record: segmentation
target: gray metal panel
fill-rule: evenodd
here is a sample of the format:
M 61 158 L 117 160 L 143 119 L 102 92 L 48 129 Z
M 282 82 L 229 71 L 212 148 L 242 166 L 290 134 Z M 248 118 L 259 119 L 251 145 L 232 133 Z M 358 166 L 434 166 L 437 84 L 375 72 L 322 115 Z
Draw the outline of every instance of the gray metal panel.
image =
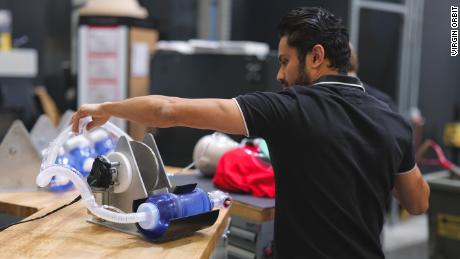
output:
M 349 32 L 349 39 L 358 54 L 359 42 L 359 33 L 360 13 L 360 9 L 359 4 L 360 0 L 350 0 L 349 2 L 350 22 L 349 20 L 350 25 Z
M 158 182 L 158 162 L 151 148 L 145 144 L 140 142 L 135 141 L 131 141 L 130 144 L 141 176 L 145 187 L 148 193 L 152 192 L 156 186 Z
M 41 156 L 36 150 L 25 127 L 21 121 L 17 120 L 12 125 L 0 145 L 0 163 L 1 167 L 0 172 L 0 192 L 25 191 L 38 190 L 35 180 L 40 170 Z
M 231 35 L 232 5 L 231 0 L 199 0 L 198 3 L 199 4 L 198 11 L 199 12 L 197 24 L 198 32 L 198 38 L 202 39 L 211 40 L 231 40 Z
M 150 147 L 157 159 L 156 176 L 157 174 L 157 184 L 155 185 L 155 189 L 158 190 L 163 190 L 167 189 L 168 191 L 170 190 L 172 186 L 170 182 L 168 177 L 167 177 L 163 162 L 157 146 L 154 138 L 152 134 L 151 135 L 150 133 L 145 135 L 144 139 L 144 143 L 148 146 Z
M 409 100 L 410 107 L 418 107 L 419 93 L 420 85 L 421 63 L 422 49 L 423 27 L 423 19 L 424 5 L 424 1 L 412 0 L 413 7 L 410 9 L 412 13 L 411 16 L 413 20 L 413 26 L 412 31 L 413 35 L 411 48 L 412 52 L 411 59 L 412 57 L 412 63 L 410 67 L 411 85 L 410 95 Z
M 406 14 L 407 12 L 407 7 L 401 4 L 385 2 L 375 1 L 363 0 L 361 1 L 360 2 L 360 7 L 363 8 L 375 10 L 388 12 L 395 13 Z
M 115 193 L 110 193 L 110 205 L 114 206 L 126 212 L 132 212 L 132 207 L 134 199 L 135 200 L 146 198 L 148 197 L 148 195 L 145 187 L 135 159 L 133 151 L 126 137 L 120 137 L 116 148 L 115 152 L 123 153 L 127 157 L 132 168 L 132 181 L 130 186 L 125 192 L 117 194 Z
M 31 130 L 30 135 L 30 136 L 35 147 L 38 152 L 41 153 L 42 151 L 48 147 L 49 143 L 57 137 L 59 132 L 57 130 L 53 125 L 48 116 L 44 114 L 39 117 L 37 121 Z

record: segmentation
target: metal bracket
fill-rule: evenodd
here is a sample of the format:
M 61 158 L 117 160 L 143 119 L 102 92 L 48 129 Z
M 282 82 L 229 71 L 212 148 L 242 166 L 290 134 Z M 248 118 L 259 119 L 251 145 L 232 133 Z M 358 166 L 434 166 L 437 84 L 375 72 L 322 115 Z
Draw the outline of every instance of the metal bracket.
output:
M 132 205 L 134 200 L 143 199 L 147 198 L 148 194 L 136 159 L 135 153 L 140 156 L 142 151 L 138 146 L 137 141 L 129 141 L 124 137 L 120 137 L 115 151 L 122 153 L 127 157 L 132 168 L 132 180 L 131 184 L 126 191 L 122 193 L 118 193 L 108 192 L 108 197 L 109 205 L 114 206 L 126 212 L 132 212 Z M 148 164 L 155 163 L 153 162 Z
M 119 152 L 123 154 L 127 157 L 132 168 L 132 181 L 127 191 L 120 193 L 115 193 L 110 189 L 102 194 L 105 196 L 102 200 L 107 202 L 107 205 L 116 207 L 126 212 L 133 212 L 133 202 L 137 200 L 145 199 L 150 195 L 172 191 L 172 186 L 166 174 L 165 168 L 157 147 L 156 143 L 152 134 L 146 134 L 144 138 L 143 142 L 135 141 L 129 141 L 124 137 L 120 137 L 115 152 Z M 88 222 L 108 227 L 123 232 L 141 236 L 134 224 L 120 224 L 109 222 L 99 219 L 92 218 L 87 220 Z

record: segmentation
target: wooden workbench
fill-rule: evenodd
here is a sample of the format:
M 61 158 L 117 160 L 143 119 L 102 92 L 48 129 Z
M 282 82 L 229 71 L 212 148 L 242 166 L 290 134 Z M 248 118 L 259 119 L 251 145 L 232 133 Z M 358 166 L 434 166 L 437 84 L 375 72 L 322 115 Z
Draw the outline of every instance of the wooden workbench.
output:
M 200 231 L 188 237 L 161 244 L 153 244 L 138 237 L 85 222 L 88 216 L 83 203 L 79 202 L 40 220 L 29 222 L 8 228 L 0 233 L 1 257 L 11 257 L 15 258 L 34 257 L 73 257 L 108 258 L 119 257 L 130 258 L 134 257 L 141 258 L 145 257 L 156 258 L 209 258 L 216 245 L 226 228 L 229 214 L 227 210 L 221 210 L 217 222 L 211 227 Z M 0 213 L 5 213 L 22 217 L 35 218 L 73 200 L 78 195 L 75 191 L 62 194 L 58 194 L 47 192 L 35 192 L 33 193 L 0 193 Z
M 233 216 L 237 216 L 245 218 L 256 221 L 257 222 L 272 221 L 274 220 L 275 212 L 275 208 L 262 208 L 256 207 L 251 205 L 236 201 L 234 201 L 230 209 L 230 215 Z

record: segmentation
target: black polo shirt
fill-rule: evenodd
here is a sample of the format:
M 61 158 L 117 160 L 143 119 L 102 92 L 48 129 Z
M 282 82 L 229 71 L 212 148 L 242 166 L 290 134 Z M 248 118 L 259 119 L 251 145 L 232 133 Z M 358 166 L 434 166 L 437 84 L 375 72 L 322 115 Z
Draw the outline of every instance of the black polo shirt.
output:
M 379 100 L 382 101 L 388 105 L 391 110 L 397 112 L 397 107 L 393 100 L 392 101 L 391 97 L 376 88 L 369 85 L 365 83 L 363 83 L 366 93 L 367 93 L 372 96 L 373 96 Z
M 293 86 L 277 93 L 267 92 L 259 92 L 239 96 L 235 99 L 242 113 L 249 136 L 264 138 L 267 142 L 275 172 L 276 187 L 275 242 L 275 254 L 277 258 L 384 258 L 379 238 L 384 219 L 385 204 L 390 197 L 395 175 L 406 172 L 414 168 L 415 164 L 411 125 L 398 114 L 391 111 L 386 104 L 367 94 L 357 78 L 345 76 L 324 76 L 309 86 Z

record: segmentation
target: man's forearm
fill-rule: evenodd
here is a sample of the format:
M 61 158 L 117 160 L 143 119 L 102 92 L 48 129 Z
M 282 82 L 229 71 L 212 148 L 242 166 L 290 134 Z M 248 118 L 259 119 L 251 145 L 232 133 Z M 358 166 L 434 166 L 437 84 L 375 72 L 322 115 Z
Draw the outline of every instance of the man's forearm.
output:
M 158 96 L 148 96 L 136 97 L 120 101 L 102 103 L 102 109 L 111 116 L 113 116 L 136 122 L 147 126 L 158 127 L 168 127 L 175 126 L 173 121 L 171 121 L 171 117 L 168 110 L 174 97 Z
M 136 122 L 147 126 L 163 128 L 170 127 L 179 126 L 220 131 L 225 133 L 234 134 L 246 134 L 246 132 L 243 119 L 235 102 L 230 99 L 188 99 L 155 95 L 149 96 L 137 97 L 121 101 L 102 103 L 102 110 L 109 116 L 113 116 Z
M 395 186 L 393 191 L 393 195 L 397 198 L 401 205 L 406 209 L 412 214 L 419 214 L 423 213 L 428 209 L 429 205 L 429 198 L 430 190 L 428 185 L 421 174 L 421 172 L 416 165 L 410 172 L 400 175 L 395 176 Z

